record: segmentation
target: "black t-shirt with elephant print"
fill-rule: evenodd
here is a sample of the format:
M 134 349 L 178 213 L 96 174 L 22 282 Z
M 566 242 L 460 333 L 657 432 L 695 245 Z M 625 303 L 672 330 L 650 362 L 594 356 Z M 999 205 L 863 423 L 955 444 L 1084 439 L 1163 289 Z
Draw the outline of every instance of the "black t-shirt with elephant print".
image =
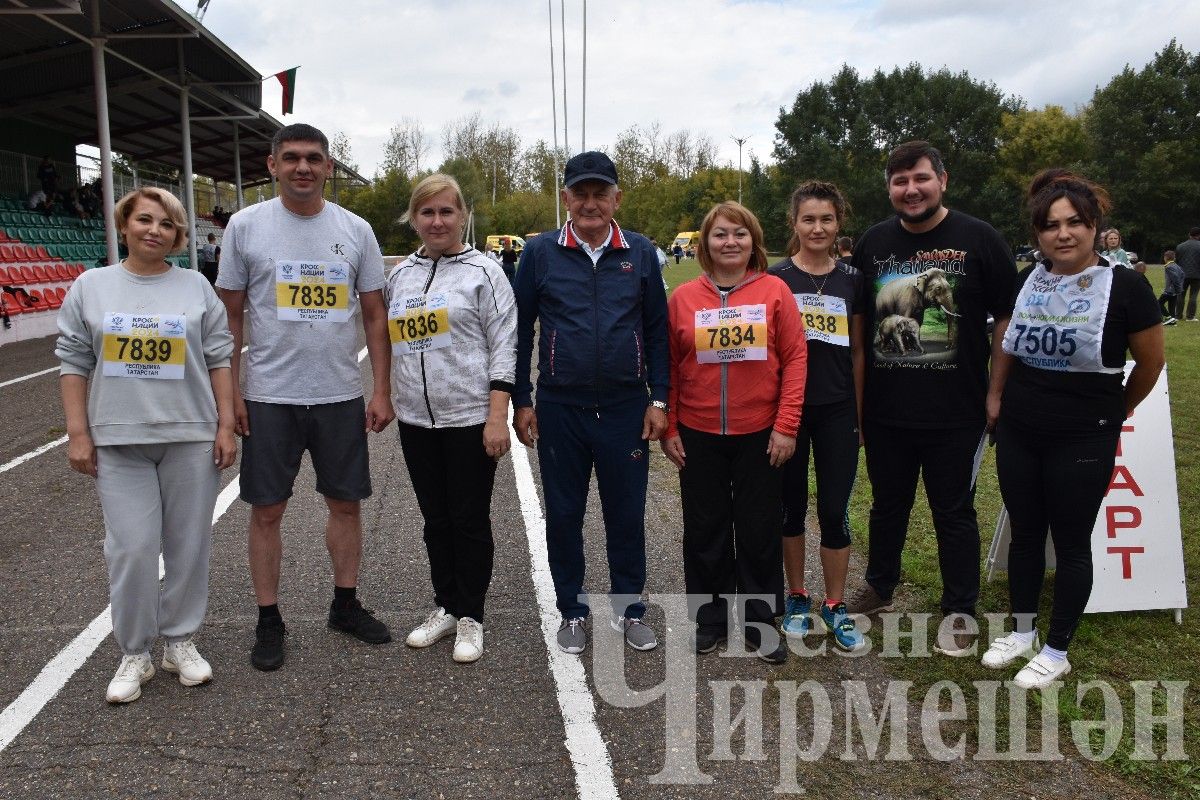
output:
M 868 340 L 864 420 L 902 427 L 931 428 L 983 426 L 990 350 L 988 315 L 1003 321 L 1011 316 L 1016 269 L 1012 255 L 999 233 L 986 223 L 951 209 L 943 221 L 930 231 L 917 234 L 905 230 L 896 216 L 871 227 L 859 240 L 851 263 L 866 276 Z

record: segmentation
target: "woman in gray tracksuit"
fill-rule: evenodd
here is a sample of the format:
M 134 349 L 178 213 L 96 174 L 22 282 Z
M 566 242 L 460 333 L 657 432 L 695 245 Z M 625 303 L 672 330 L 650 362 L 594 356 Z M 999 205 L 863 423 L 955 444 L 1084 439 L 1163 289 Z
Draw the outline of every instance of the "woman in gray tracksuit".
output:
M 220 470 L 230 465 L 235 457 L 230 362 L 233 345 L 223 304 L 200 272 L 174 268 L 164 259 L 186 242 L 186 215 L 180 201 L 164 190 L 144 187 L 125 196 L 115 207 L 116 226 L 130 253 L 124 262 L 84 272 L 72 285 L 59 312 L 56 354 L 61 361 L 60 383 L 67 424 L 71 468 L 96 478 L 106 529 L 104 550 L 108 568 L 114 637 L 124 656 L 106 692 L 110 703 L 135 701 L 155 671 L 148 651 L 159 636 L 167 642 L 161 666 L 188 687 L 212 680 L 212 669 L 190 641 L 206 613 L 211 526 Z M 166 569 L 160 589 L 158 564 L 160 552 Z
M 424 179 L 414 190 L 404 220 L 411 223 L 422 239 L 422 247 L 390 272 L 386 289 L 393 356 L 391 378 L 393 399 L 404 457 L 424 520 L 424 539 L 429 557 L 435 607 L 405 641 L 412 647 L 427 647 L 455 630 L 454 661 L 470 663 L 482 656 L 484 600 L 491 576 L 494 550 L 490 518 L 491 499 L 497 462 L 509 449 L 508 408 L 515 372 L 516 312 L 511 286 L 499 264 L 461 241 L 467 213 L 461 191 L 453 178 L 437 173 Z

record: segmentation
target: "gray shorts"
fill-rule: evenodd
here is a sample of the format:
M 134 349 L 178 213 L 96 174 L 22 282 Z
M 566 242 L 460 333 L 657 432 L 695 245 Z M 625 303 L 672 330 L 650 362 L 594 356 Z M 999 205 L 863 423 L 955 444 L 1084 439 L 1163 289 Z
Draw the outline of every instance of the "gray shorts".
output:
M 255 506 L 273 505 L 291 498 L 304 451 L 309 451 L 316 475 L 316 489 L 321 494 L 334 500 L 359 501 L 372 495 L 365 425 L 365 405 L 363 396 L 347 401 L 309 406 L 246 401 L 251 435 L 242 440 L 240 497 L 244 501 Z

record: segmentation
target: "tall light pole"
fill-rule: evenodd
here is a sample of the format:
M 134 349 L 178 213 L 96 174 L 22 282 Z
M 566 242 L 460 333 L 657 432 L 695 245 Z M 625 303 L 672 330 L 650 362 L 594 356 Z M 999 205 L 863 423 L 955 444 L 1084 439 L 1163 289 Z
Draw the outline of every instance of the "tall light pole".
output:
M 740 137 L 731 136 L 731 139 L 737 143 L 739 149 L 738 172 L 738 202 L 742 205 L 742 182 L 743 178 L 742 171 L 742 149 L 744 144 L 751 136 Z

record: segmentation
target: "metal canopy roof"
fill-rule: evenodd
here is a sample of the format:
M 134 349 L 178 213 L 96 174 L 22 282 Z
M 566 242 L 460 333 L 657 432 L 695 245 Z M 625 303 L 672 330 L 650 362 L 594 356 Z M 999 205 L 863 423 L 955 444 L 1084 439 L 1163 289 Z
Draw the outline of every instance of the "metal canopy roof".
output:
M 265 162 L 270 139 L 283 124 L 261 109 L 263 76 L 170 0 L 0 0 L 0 124 L 15 119 L 61 131 L 73 137 L 77 144 L 98 144 L 95 90 L 92 65 L 93 3 L 99 3 L 99 36 L 105 40 L 105 64 L 112 149 L 136 161 L 151 160 L 182 168 L 181 88 L 188 87 L 193 172 L 227 182 L 235 181 L 235 152 L 240 151 L 243 186 L 271 180 Z M 365 183 L 360 175 L 339 163 L 340 174 Z M 233 124 L 239 126 L 236 149 Z

